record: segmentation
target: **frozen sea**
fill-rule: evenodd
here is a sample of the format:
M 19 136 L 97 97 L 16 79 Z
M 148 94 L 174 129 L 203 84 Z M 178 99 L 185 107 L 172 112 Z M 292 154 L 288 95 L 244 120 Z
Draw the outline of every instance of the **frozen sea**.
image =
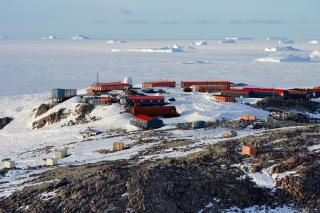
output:
M 256 58 L 266 57 L 269 53 L 264 51 L 264 47 L 274 47 L 279 46 L 276 41 L 253 40 L 249 41 L 239 41 L 235 44 L 220 44 L 215 40 L 208 40 L 208 46 L 198 47 L 194 50 L 180 53 L 117 52 L 111 52 L 112 49 L 138 49 L 170 47 L 176 44 L 187 46 L 195 40 L 188 40 L 131 40 L 123 44 L 107 44 L 106 40 L 85 40 L 81 41 L 67 40 L 6 40 L 0 40 L 0 96 L 8 96 L 38 92 L 46 92 L 53 88 L 84 88 L 95 81 L 97 71 L 100 76 L 100 81 L 115 81 L 120 80 L 125 76 L 131 76 L 135 84 L 142 81 L 166 79 L 179 81 L 184 80 L 208 79 L 227 80 L 234 82 L 242 82 L 257 86 L 270 87 L 299 87 L 319 85 L 320 75 L 320 63 L 313 62 L 307 63 L 279 63 L 257 62 Z M 293 46 L 308 52 L 320 49 L 319 45 L 308 44 L 308 41 L 297 41 Z

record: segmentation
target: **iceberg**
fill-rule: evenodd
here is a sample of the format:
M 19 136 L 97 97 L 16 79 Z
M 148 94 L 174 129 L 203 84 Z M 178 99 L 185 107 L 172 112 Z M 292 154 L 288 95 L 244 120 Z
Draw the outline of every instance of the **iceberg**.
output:
M 137 52 L 154 53 L 175 53 L 184 52 L 185 48 L 176 44 L 171 47 L 172 48 L 167 47 L 157 48 L 137 49 L 111 49 L 111 52 Z
M 263 62 L 272 62 L 276 63 L 287 62 L 311 62 L 311 58 L 309 55 L 303 54 L 298 54 L 293 52 L 289 52 L 277 52 L 269 55 L 269 56 L 262 58 L 256 60 L 256 61 Z
M 288 38 L 282 37 L 269 37 L 267 38 L 266 39 L 266 40 L 271 41 L 277 41 L 281 40 L 285 40 Z
M 279 42 L 277 43 L 282 44 L 294 44 L 294 41 L 289 39 L 285 39 L 283 40 L 279 40 Z
M 73 40 L 82 40 L 91 39 L 89 37 L 82 35 L 77 34 L 73 36 L 70 38 Z
M 47 40 L 53 40 L 57 38 L 53 35 L 49 35 L 48 37 L 43 37 L 40 39 Z
M 116 40 L 118 41 L 114 40 L 109 40 L 108 39 L 107 44 L 116 44 L 127 43 L 127 41 L 123 40 Z
M 207 46 L 208 45 L 207 41 L 203 40 L 201 41 L 197 41 L 193 43 L 192 44 L 192 45 L 197 46 Z
M 229 38 L 225 38 L 225 39 L 219 41 L 218 43 L 223 44 L 224 43 L 228 43 L 232 44 L 236 43 L 236 40 L 234 39 Z
M 309 56 L 313 59 L 320 59 L 320 51 L 316 51 L 318 50 L 311 52 Z
M 319 44 L 319 41 L 317 40 L 313 40 L 308 42 L 310 43 L 308 44 Z
M 288 46 L 284 47 L 274 47 L 270 48 L 266 47 L 265 50 L 266 52 L 270 52 L 285 51 L 302 51 L 299 49 L 295 48 L 291 46 Z

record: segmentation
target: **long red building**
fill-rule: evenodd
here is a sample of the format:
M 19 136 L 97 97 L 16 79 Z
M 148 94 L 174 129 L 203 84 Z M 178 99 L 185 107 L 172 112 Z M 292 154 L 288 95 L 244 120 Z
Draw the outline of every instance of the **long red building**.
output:
M 142 83 L 142 88 L 147 88 L 162 87 L 174 87 L 172 88 L 176 87 L 176 82 L 174 81 L 155 81 L 153 82 L 146 82 Z
M 190 86 L 197 85 L 223 85 L 227 87 L 225 88 L 230 88 L 231 84 L 231 82 L 227 81 L 182 81 L 181 84 L 181 88 L 189 88 Z

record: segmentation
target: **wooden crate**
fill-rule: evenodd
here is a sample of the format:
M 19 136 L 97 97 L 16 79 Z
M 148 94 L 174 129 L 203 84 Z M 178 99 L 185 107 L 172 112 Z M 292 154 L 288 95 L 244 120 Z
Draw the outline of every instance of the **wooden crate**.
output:
M 46 161 L 46 165 L 49 166 L 53 166 L 57 165 L 57 159 L 53 158 L 48 158 Z
M 60 159 L 65 158 L 68 154 L 68 152 L 67 148 L 63 148 L 63 149 L 55 151 L 55 157 L 56 159 Z
M 113 144 L 113 151 L 120 151 L 124 149 L 124 143 L 122 142 L 116 142 L 114 143 Z

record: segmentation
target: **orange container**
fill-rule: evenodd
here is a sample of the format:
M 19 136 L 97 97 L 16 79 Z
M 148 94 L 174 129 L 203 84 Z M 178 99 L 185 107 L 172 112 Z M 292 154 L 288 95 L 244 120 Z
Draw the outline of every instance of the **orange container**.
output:
M 240 120 L 247 121 L 256 121 L 256 116 L 254 115 L 241 115 L 240 118 Z
M 256 146 L 243 146 L 242 149 L 242 153 L 246 155 L 256 155 L 257 150 Z

